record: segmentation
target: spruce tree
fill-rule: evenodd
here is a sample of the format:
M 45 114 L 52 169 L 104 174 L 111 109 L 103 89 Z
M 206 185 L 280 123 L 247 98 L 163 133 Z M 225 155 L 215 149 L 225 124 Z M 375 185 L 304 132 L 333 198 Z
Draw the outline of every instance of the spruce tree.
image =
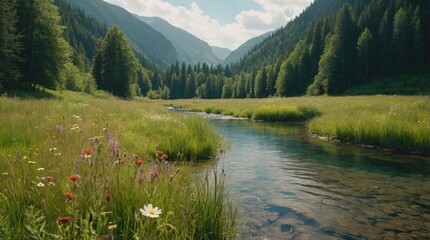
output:
M 20 60 L 21 45 L 19 41 L 19 36 L 16 29 L 17 20 L 16 9 L 16 0 L 0 0 L 0 68 L 0 90 L 3 86 L 5 88 L 9 88 L 9 86 L 16 83 L 19 78 L 21 74 L 18 68 L 18 64 Z
M 103 41 L 100 54 L 101 54 L 101 77 L 97 83 L 101 89 L 110 92 L 114 95 L 126 98 L 129 98 L 135 95 L 135 89 L 137 85 L 137 80 L 138 62 L 131 47 L 128 43 L 124 34 L 118 26 L 113 26 L 107 33 L 106 37 Z
M 21 65 L 21 70 L 23 74 L 23 81 L 28 84 L 32 85 L 39 84 L 45 87 L 51 88 L 55 88 L 56 81 L 58 81 L 60 73 L 68 56 L 68 45 L 62 36 L 64 27 L 60 25 L 60 17 L 58 13 L 58 8 L 53 4 L 53 0 L 18 0 L 17 10 L 18 18 L 18 31 L 23 34 L 22 41 L 23 50 L 22 54 L 23 58 L 23 62 Z
M 363 81 L 367 81 L 369 78 L 370 70 L 371 65 L 372 67 L 372 58 L 371 58 L 373 50 L 372 45 L 373 47 L 373 37 L 371 33 L 367 27 L 360 36 L 357 43 L 357 73 L 359 80 Z

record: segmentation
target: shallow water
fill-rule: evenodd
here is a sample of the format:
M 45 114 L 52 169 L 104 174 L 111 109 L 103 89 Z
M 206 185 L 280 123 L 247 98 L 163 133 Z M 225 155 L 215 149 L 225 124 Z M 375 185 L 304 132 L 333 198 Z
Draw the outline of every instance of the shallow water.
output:
M 240 120 L 212 119 L 215 127 L 230 144 L 230 148 L 219 158 L 218 167 L 224 169 L 229 197 L 238 202 L 239 239 L 386 239 L 430 239 L 430 158 L 399 155 L 366 148 L 331 143 L 308 136 L 304 125 L 273 124 Z

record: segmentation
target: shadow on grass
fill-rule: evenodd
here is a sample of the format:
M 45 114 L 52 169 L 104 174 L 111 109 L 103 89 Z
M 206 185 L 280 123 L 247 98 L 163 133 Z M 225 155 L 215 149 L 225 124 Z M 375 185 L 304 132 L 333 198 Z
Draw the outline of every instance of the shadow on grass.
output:
M 52 99 L 57 98 L 59 97 L 47 91 L 45 88 L 41 87 L 21 86 L 18 87 L 16 87 L 8 89 L 1 89 L 0 87 L 0 96 L 4 96 L 12 98 L 27 99 Z

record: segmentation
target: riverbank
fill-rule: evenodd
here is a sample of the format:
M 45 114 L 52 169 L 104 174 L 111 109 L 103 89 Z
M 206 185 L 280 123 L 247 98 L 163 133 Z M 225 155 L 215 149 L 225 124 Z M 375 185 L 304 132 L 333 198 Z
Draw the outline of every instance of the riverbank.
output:
M 127 101 L 121 100 L 104 93 L 98 93 L 94 95 L 66 92 L 50 92 L 51 97 L 46 99 L 20 99 L 0 97 L 0 235 L 6 238 L 107 239 L 117 238 L 128 239 L 135 237 L 146 239 L 233 239 L 235 229 L 235 211 L 229 200 L 223 198 L 224 185 L 222 176 L 204 176 L 193 174 L 193 169 L 188 161 L 215 158 L 222 140 L 213 130 L 208 122 L 196 116 L 185 116 L 167 111 L 164 107 L 141 98 Z
M 393 96 L 378 95 L 374 96 L 323 97 L 268 98 L 264 99 L 229 99 L 207 100 L 198 99 L 166 101 L 162 104 L 189 109 L 191 111 L 199 111 L 251 118 L 260 109 L 269 106 L 273 106 L 280 109 L 284 106 L 290 106 L 285 109 L 303 106 L 316 109 L 317 114 L 307 120 L 307 127 L 310 133 L 331 139 L 358 144 L 372 145 L 395 150 L 401 152 L 428 155 L 430 154 L 430 98 L 426 96 Z

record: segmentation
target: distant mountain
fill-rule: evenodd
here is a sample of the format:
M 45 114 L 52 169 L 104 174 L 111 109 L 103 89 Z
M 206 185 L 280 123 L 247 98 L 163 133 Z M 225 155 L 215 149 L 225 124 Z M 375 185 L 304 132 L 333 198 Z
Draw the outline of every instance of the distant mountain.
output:
M 213 64 L 219 64 L 223 61 L 211 52 L 212 51 L 208 43 L 185 31 L 172 25 L 166 21 L 158 17 L 151 17 L 137 16 L 137 18 L 141 20 L 150 26 L 164 35 L 167 39 L 171 41 L 176 50 L 178 54 L 178 61 L 193 65 L 205 62 L 210 65 Z
M 102 23 L 104 23 L 109 27 L 113 25 L 118 25 L 125 34 L 132 45 L 139 50 L 143 51 L 147 56 L 150 59 L 155 63 L 162 67 L 166 67 L 175 62 L 178 58 L 178 54 L 172 43 L 162 34 L 138 19 L 133 15 L 124 9 L 100 0 L 66 0 L 69 4 L 80 8 L 84 11 L 86 15 L 93 17 Z
M 211 46 L 212 51 L 214 55 L 215 55 L 222 60 L 225 60 L 232 51 L 230 49 L 226 48 L 219 47 L 213 46 Z
M 269 36 L 272 32 L 272 31 L 263 34 L 254 38 L 250 39 L 244 43 L 235 50 L 230 53 L 227 58 L 224 59 L 224 64 L 229 64 L 238 62 L 243 56 L 253 48 L 260 43 Z

